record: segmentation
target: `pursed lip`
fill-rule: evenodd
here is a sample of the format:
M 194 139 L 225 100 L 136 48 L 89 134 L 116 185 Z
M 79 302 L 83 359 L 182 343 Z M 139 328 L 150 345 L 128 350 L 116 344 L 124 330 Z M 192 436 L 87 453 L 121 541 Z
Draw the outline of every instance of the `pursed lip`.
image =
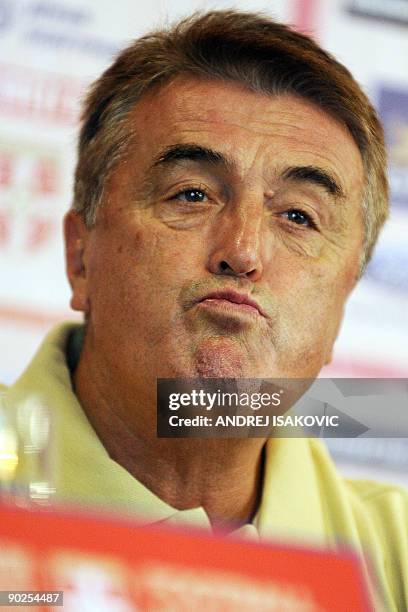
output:
M 267 316 L 259 304 L 248 296 L 240 293 L 233 290 L 222 290 L 213 292 L 207 294 L 197 300 L 197 304 L 211 299 L 225 300 L 238 305 L 242 304 L 250 306 L 258 311 L 263 317 Z

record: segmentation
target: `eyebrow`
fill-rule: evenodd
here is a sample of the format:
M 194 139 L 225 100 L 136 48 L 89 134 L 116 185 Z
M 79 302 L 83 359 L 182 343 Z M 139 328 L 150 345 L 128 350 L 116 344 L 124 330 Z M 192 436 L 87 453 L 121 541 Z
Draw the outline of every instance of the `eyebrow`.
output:
M 345 199 L 345 194 L 342 188 L 336 179 L 327 171 L 315 166 L 296 166 L 287 168 L 280 177 L 287 180 L 291 180 L 299 182 L 311 183 L 323 188 L 328 194 L 334 196 L 339 199 Z
M 233 159 L 213 149 L 195 144 L 190 144 L 177 144 L 171 145 L 160 152 L 158 156 L 153 160 L 152 169 L 162 165 L 169 164 L 179 161 L 196 161 L 219 166 L 223 166 L 226 170 L 236 170 L 236 165 Z M 343 190 L 336 179 L 327 171 L 319 167 L 309 165 L 307 166 L 293 166 L 286 169 L 281 175 L 282 179 L 300 182 L 311 183 L 322 188 L 330 195 L 334 196 L 339 199 L 344 199 L 345 195 Z
M 219 166 L 223 166 L 227 169 L 235 169 L 235 164 L 233 160 L 227 156 L 213 149 L 194 144 L 175 144 L 164 149 L 154 161 L 151 167 L 157 167 L 163 164 L 168 164 L 179 161 L 196 161 Z

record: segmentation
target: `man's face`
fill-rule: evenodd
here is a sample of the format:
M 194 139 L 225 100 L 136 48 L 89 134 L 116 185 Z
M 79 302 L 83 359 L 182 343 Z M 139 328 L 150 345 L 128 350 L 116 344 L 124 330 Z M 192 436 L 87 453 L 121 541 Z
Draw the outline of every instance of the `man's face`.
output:
M 274 97 L 253 93 L 236 84 L 198 80 L 186 76 L 143 98 L 132 111 L 128 125 L 133 134 L 126 158 L 118 164 L 106 186 L 104 202 L 97 214 L 96 225 L 88 232 L 82 229 L 83 269 L 80 275 L 70 274 L 73 291 L 73 306 L 88 313 L 88 346 L 94 360 L 106 375 L 133 393 L 143 385 L 153 385 L 156 377 L 210 376 L 217 377 L 315 377 L 330 356 L 342 316 L 344 303 L 357 278 L 363 238 L 362 198 L 363 170 L 360 154 L 349 133 L 331 117 L 307 101 L 291 96 Z

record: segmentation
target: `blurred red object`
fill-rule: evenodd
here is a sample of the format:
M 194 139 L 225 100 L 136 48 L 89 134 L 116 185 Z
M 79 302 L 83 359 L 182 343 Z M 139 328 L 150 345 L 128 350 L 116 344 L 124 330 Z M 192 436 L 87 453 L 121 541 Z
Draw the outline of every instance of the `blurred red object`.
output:
M 47 591 L 63 591 L 63 612 L 83 610 L 105 612 L 146 610 L 158 612 L 171 611 L 248 611 L 278 612 L 367 611 L 371 609 L 357 560 L 347 552 L 342 554 L 276 545 L 269 545 L 228 537 L 216 537 L 200 532 L 162 526 L 144 527 L 128 520 L 63 510 L 38 509 L 29 510 L 3 505 L 0 509 L 0 590 Z M 51 609 L 30 606 L 30 610 Z

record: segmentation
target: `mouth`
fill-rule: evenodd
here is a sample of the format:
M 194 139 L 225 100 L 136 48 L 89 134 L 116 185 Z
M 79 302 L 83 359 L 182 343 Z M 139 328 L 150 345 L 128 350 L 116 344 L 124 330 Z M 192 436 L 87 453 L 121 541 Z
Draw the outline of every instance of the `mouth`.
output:
M 233 290 L 223 290 L 209 293 L 198 300 L 197 303 L 210 308 L 222 308 L 231 310 L 238 313 L 246 313 L 254 315 L 266 317 L 266 314 L 258 303 L 246 295 L 240 293 Z

